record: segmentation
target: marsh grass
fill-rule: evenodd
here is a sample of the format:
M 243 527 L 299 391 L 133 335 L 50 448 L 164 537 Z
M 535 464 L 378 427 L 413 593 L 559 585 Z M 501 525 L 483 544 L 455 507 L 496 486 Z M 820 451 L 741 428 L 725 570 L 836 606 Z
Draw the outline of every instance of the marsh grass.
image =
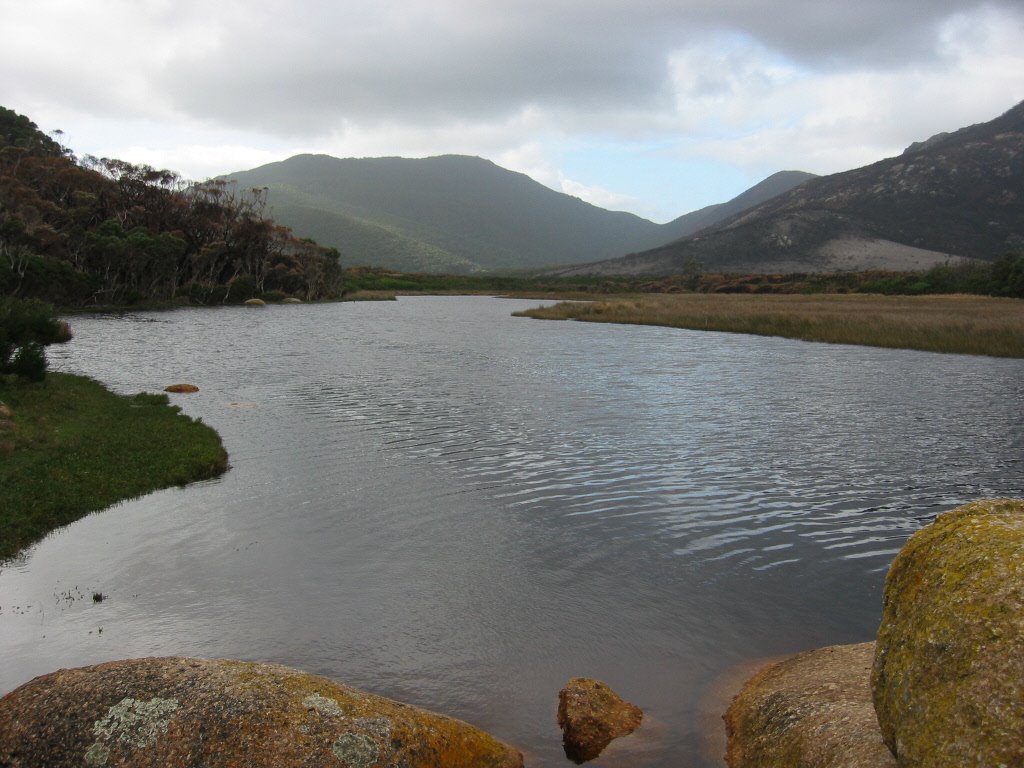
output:
M 1024 300 L 958 295 L 904 297 L 857 294 L 799 295 L 672 294 L 624 297 L 584 303 L 561 303 L 551 307 L 526 310 L 515 315 L 544 319 L 574 319 L 584 321 L 650 325 L 784 337 L 813 341 L 1007 357 L 1024 357 Z
M 12 556 L 53 529 L 116 503 L 157 489 L 217 476 L 227 470 L 227 455 L 215 430 L 185 415 L 162 394 L 142 394 L 131 397 L 117 396 L 95 381 L 82 377 L 51 373 L 39 384 L 18 383 L 11 377 L 0 377 L 0 399 L 13 414 L 0 425 L 0 558 Z

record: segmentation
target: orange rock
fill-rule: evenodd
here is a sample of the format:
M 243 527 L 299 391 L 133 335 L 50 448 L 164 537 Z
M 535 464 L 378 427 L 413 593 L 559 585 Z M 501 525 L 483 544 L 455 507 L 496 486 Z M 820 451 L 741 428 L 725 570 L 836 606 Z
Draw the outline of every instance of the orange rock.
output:
M 582 763 L 596 758 L 613 739 L 632 733 L 640 725 L 643 714 L 640 708 L 624 701 L 605 683 L 587 678 L 574 678 L 559 692 L 558 723 L 563 732 L 563 747 L 567 757 L 577 763 Z
M 171 385 L 165 388 L 164 392 L 177 393 L 194 393 L 200 391 L 197 385 L 186 383 L 180 383 Z
M 334 681 L 281 666 L 236 661 L 183 658 L 160 658 L 119 661 L 57 672 L 37 678 L 0 699 L 0 766 L 66 768 L 92 766 L 180 766 L 212 768 L 257 768 L 283 766 L 370 768 L 403 767 L 408 768 L 522 768 L 522 756 L 515 750 L 467 723 L 344 686 Z

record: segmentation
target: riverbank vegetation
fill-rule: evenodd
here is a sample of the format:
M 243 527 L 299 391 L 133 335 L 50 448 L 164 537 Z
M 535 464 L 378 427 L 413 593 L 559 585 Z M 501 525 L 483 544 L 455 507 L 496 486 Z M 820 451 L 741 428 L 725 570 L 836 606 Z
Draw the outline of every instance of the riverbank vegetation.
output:
M 566 276 L 537 274 L 500 275 L 453 275 L 422 273 L 405 273 L 378 267 L 351 267 L 343 270 L 343 282 L 347 291 L 377 294 L 497 294 L 518 296 L 575 297 L 645 294 L 711 293 L 757 294 L 836 294 L 859 293 L 895 295 L 968 294 L 1024 298 L 1024 254 L 1008 254 L 992 262 L 960 260 L 936 266 L 922 272 L 867 271 L 860 272 L 764 274 L 702 273 L 696 266 L 680 274 L 663 276 L 597 275 Z
M 1024 300 L 960 295 L 938 296 L 822 295 L 789 295 L 677 294 L 673 295 L 643 295 L 586 302 L 564 302 L 550 307 L 526 310 L 515 315 L 543 319 L 574 319 L 583 321 L 650 325 L 784 337 L 813 341 L 1007 357 L 1024 357 Z
M 338 251 L 299 237 L 267 216 L 266 190 L 243 190 L 219 180 L 191 183 L 175 173 L 113 159 L 87 156 L 80 160 L 25 117 L 0 106 L 0 294 L 41 299 L 62 308 L 147 305 L 162 301 L 173 305 L 235 303 L 268 295 L 294 296 L 306 300 L 337 297 L 342 292 Z
M 227 470 L 227 455 L 215 430 L 181 413 L 164 394 L 140 394 L 133 397 L 118 396 L 91 379 L 49 372 L 43 382 L 33 383 L 7 376 L 0 377 L 0 558 L 9 557 L 54 529 L 117 502 L 162 488 L 216 476 Z

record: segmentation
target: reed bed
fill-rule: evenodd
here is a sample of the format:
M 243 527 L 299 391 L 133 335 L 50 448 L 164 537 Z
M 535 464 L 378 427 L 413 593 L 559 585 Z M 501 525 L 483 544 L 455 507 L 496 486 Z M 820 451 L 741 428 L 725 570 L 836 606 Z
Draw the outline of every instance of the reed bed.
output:
M 890 296 L 857 294 L 786 295 L 672 294 L 621 297 L 592 302 L 565 302 L 545 308 L 532 309 L 514 314 L 541 319 L 573 319 L 583 321 L 651 325 L 783 337 L 811 341 L 1017 358 L 1024 357 L 1024 300 L 964 295 Z

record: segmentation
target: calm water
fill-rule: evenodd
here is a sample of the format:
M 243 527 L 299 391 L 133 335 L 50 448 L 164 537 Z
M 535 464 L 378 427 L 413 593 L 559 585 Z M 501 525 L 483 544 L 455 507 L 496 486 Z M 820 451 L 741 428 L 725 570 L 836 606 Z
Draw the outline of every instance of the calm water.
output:
M 873 637 L 885 570 L 907 536 L 942 510 L 978 497 L 1024 494 L 1024 362 L 828 345 L 667 329 L 531 321 L 508 316 L 530 302 L 460 297 L 374 303 L 205 310 L 74 319 L 75 341 L 51 351 L 53 369 L 89 374 L 125 394 L 189 380 L 202 392 L 174 400 L 222 433 L 234 467 L 224 478 L 126 503 L 66 527 L 0 571 L 0 693 L 56 668 L 142 655 L 230 657 L 285 663 L 468 720 L 519 746 L 533 766 L 566 766 L 554 720 L 558 689 L 573 675 L 600 677 L 649 714 L 641 732 L 614 745 L 595 765 L 711 766 L 705 690 L 739 661 Z M 94 605 L 93 590 L 109 597 Z

